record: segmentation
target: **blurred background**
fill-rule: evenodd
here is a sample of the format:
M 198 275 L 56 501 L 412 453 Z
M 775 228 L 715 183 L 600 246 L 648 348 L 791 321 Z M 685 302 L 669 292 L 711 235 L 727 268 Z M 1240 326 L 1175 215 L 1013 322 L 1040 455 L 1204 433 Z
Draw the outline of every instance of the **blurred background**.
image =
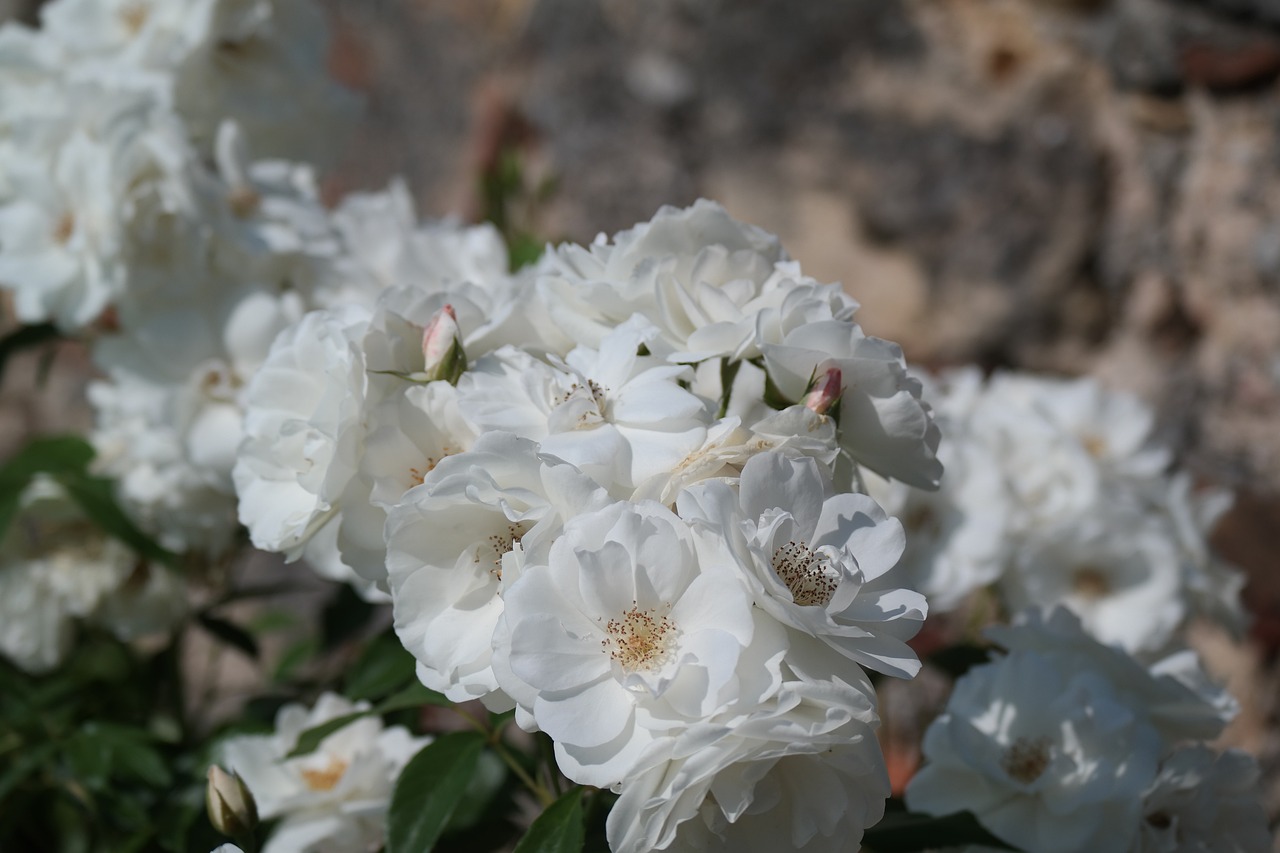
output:
M 506 214 L 516 230 L 545 239 L 585 240 L 650 218 L 659 206 L 713 197 L 737 217 L 778 233 L 808 274 L 841 282 L 864 305 L 857 318 L 868 332 L 900 342 L 915 366 L 967 364 L 1099 377 L 1113 387 L 1134 391 L 1158 409 L 1164 437 L 1201 481 L 1233 488 L 1238 500 L 1215 536 L 1220 552 L 1248 572 L 1247 603 L 1256 620 L 1244 643 L 1204 631 L 1196 643 L 1245 706 L 1227 738 L 1263 760 L 1271 815 L 1280 814 L 1280 348 L 1280 0 L 554 0 L 320 0 L 333 22 L 332 71 L 367 97 L 367 115 L 324 184 L 330 199 L 404 175 L 424 215 L 479 218 L 496 181 L 520 185 Z M 49 385 L 36 391 L 35 354 L 12 365 L 0 396 L 0 441 L 6 447 L 32 431 L 85 425 L 83 386 L 90 369 L 75 345 L 65 345 Z M 0 0 L 0 19 L 37 20 L 37 1 Z

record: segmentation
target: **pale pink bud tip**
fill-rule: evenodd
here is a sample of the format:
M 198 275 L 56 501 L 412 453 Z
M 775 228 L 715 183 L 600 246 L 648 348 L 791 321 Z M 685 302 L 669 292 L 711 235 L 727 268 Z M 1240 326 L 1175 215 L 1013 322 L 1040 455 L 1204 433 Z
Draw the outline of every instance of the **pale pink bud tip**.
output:
M 828 414 L 832 408 L 839 400 L 842 390 L 842 374 L 840 368 L 832 367 L 814 382 L 803 401 L 804 406 L 819 414 Z
M 446 304 L 433 317 L 424 330 L 423 339 L 424 372 L 429 380 L 443 380 L 455 383 L 466 366 L 466 359 L 462 344 L 456 313 L 451 305 Z
M 438 363 L 443 357 L 458 334 L 458 326 L 456 313 L 451 304 L 446 304 L 433 317 L 424 330 L 422 343 L 424 356 L 429 370 L 433 362 Z

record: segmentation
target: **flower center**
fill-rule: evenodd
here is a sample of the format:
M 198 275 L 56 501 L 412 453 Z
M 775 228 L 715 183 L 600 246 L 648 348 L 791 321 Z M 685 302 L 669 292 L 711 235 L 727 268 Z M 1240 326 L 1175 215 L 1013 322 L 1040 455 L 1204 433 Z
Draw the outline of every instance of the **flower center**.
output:
M 588 429 L 596 427 L 606 419 L 605 415 L 608 389 L 591 379 L 586 379 L 584 383 L 574 382 L 558 401 L 561 406 L 573 404 L 575 410 L 579 410 L 576 420 L 571 429 Z
M 1030 784 L 1040 777 L 1047 768 L 1051 760 L 1049 739 L 1044 737 L 1033 740 L 1019 738 L 1007 749 L 1000 763 L 1003 770 L 1013 779 L 1023 784 Z
M 514 522 L 508 524 L 505 529 L 487 537 L 477 549 L 473 562 L 479 566 L 489 565 L 488 571 L 499 581 L 502 577 L 502 560 L 505 555 L 513 551 L 516 543 L 534 526 L 526 522 Z
M 55 225 L 53 235 L 53 240 L 60 245 L 64 245 L 69 242 L 74 232 L 76 222 L 74 214 L 68 211 L 63 213 Z
M 411 467 L 409 471 L 412 486 L 421 485 L 428 474 L 445 458 L 459 452 L 458 450 L 446 445 L 442 448 L 438 457 L 427 457 L 425 463 L 422 468 Z
M 324 767 L 316 769 L 305 769 L 301 771 L 302 778 L 309 789 L 319 792 L 330 791 L 337 785 L 349 766 L 347 762 L 334 757 Z
M 1088 600 L 1096 600 L 1106 597 L 1111 591 L 1111 585 L 1105 573 L 1096 566 L 1086 565 L 1076 568 L 1073 575 L 1072 584 L 1074 592 L 1081 597 Z
M 773 567 L 780 580 L 787 586 L 796 604 L 803 606 L 826 606 L 834 595 L 839 581 L 839 574 L 826 559 L 818 556 L 803 543 L 790 541 L 775 551 L 773 558 Z
M 222 402 L 234 402 L 240 390 L 243 386 L 243 381 L 229 366 L 217 360 L 212 360 L 204 365 L 204 371 L 199 380 L 199 387 L 201 392 L 210 399 Z
M 1105 456 L 1107 449 L 1107 443 L 1104 437 L 1092 433 L 1087 433 L 1081 437 L 1081 443 L 1088 454 L 1095 459 L 1101 459 Z
M 130 4 L 120 11 L 121 22 L 130 36 L 135 35 L 141 31 L 148 18 L 148 10 L 143 4 Z
M 606 626 L 607 637 L 601 643 L 603 649 L 627 672 L 656 669 L 668 659 L 675 634 L 675 624 L 666 616 L 658 616 L 656 609 L 641 610 L 637 605 L 617 619 L 610 620 Z
M 255 214 L 261 205 L 261 196 L 251 186 L 241 185 L 233 188 L 227 193 L 227 203 L 232 212 L 237 218 L 246 219 Z
M 903 517 L 902 522 L 904 526 L 908 531 L 921 534 L 922 536 L 937 537 L 941 531 L 941 523 L 933 507 L 926 504 L 920 504 L 913 508 Z

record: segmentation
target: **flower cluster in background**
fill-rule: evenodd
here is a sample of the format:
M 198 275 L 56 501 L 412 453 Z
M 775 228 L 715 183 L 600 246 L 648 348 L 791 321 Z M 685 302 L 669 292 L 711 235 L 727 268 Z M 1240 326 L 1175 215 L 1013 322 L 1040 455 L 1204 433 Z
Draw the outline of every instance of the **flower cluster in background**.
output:
M 939 454 L 948 469 L 942 488 L 934 493 L 878 481 L 869 482 L 871 492 L 907 525 L 910 536 L 903 566 L 937 611 L 952 611 L 978 589 L 989 588 L 1006 614 L 1063 605 L 1076 613 L 1090 635 L 1149 661 L 1181 644 L 1181 629 L 1197 614 L 1237 631 L 1245 624 L 1239 598 L 1243 577 L 1209 551 L 1207 535 L 1232 500 L 1229 492 L 1193 490 L 1190 475 L 1172 468 L 1172 453 L 1154 438 L 1154 413 L 1135 397 L 1107 390 L 1091 378 L 1070 380 L 999 372 L 987 379 L 971 367 L 944 374 L 932 382 L 930 397 L 945 435 Z
M 1206 544 L 1230 495 L 1197 489 L 1153 437 L 1154 415 L 1139 401 L 1091 382 L 961 369 L 930 378 L 911 372 L 898 345 L 864 334 L 844 286 L 808 277 L 774 237 L 705 199 L 584 245 L 566 241 L 518 264 L 497 226 L 420 220 L 404 181 L 325 204 L 314 171 L 333 161 L 358 102 L 325 75 L 325 21 L 310 0 L 52 0 L 38 29 L 0 28 L 0 280 L 25 331 L 84 339 L 98 374 L 87 392 L 96 420 L 88 438 L 38 442 L 0 468 L 0 748 L 29 755 L 0 785 L 31 821 L 0 819 L 0 847 L 84 824 L 85 849 L 210 849 L 223 834 L 251 853 L 428 849 L 443 836 L 468 849 L 649 851 L 915 849 L 1002 843 L 1024 851 L 1262 851 L 1268 842 L 1252 757 L 1208 747 L 1237 710 L 1184 646 L 1193 617 L 1241 628 L 1240 579 Z M 206 675 L 182 646 L 191 625 L 250 656 L 261 654 L 255 634 L 224 615 L 238 601 L 271 595 L 229 569 L 251 544 L 336 582 L 317 637 L 277 667 L 273 683 L 212 731 L 190 721 L 188 681 Z M 921 745 L 925 762 L 897 800 L 878 738 L 881 678 L 912 679 L 923 667 L 912 642 L 929 615 L 968 606 L 992 624 Z

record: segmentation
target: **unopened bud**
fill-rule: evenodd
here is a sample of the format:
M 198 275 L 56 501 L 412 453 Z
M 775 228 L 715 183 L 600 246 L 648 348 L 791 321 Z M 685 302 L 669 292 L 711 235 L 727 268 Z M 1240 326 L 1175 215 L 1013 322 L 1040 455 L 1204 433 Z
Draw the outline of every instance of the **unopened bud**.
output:
M 467 362 L 461 339 L 456 313 L 451 305 L 447 304 L 438 311 L 425 328 L 423 336 L 424 376 L 427 381 L 444 380 L 454 385 L 467 367 Z
M 242 843 L 245 838 L 251 839 L 259 821 L 255 800 L 251 793 L 238 774 L 228 772 L 213 764 L 208 771 L 208 782 L 206 790 L 206 805 L 211 824 L 220 832 Z
M 831 367 L 823 375 L 815 379 L 803 401 L 803 405 L 818 414 L 835 417 L 842 391 L 842 373 L 838 367 Z

